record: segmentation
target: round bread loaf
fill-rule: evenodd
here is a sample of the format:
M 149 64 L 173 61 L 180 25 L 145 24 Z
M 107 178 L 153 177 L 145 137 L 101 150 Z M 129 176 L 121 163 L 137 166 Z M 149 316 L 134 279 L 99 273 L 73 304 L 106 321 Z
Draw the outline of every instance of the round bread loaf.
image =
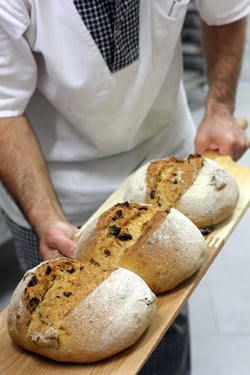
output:
M 78 261 L 65 258 L 58 259 L 44 262 L 27 272 L 16 288 L 9 305 L 8 316 L 8 331 L 14 342 L 28 350 L 58 361 L 87 363 L 97 361 L 111 356 L 127 348 L 136 342 L 149 325 L 156 310 L 156 297 L 140 277 L 128 270 L 122 268 L 107 270 L 95 265 L 84 265 Z
M 205 241 L 198 228 L 186 217 L 178 211 L 172 208 L 167 211 L 161 210 L 154 206 L 135 203 L 119 203 L 106 211 L 98 218 L 94 220 L 87 226 L 80 239 L 76 258 L 84 262 L 88 261 L 109 269 L 120 266 L 128 269 L 136 273 L 144 279 L 153 292 L 157 294 L 171 290 L 194 274 L 200 267 L 205 257 L 207 247 Z
M 171 206 L 177 209 L 185 215 L 197 226 L 201 228 L 218 224 L 227 218 L 233 213 L 239 197 L 239 190 L 238 185 L 235 179 L 225 168 L 214 161 L 196 154 L 190 156 L 183 160 L 179 160 L 174 157 L 153 161 L 137 170 L 131 177 L 125 190 L 124 200 L 143 203 L 152 204 L 164 208 Z

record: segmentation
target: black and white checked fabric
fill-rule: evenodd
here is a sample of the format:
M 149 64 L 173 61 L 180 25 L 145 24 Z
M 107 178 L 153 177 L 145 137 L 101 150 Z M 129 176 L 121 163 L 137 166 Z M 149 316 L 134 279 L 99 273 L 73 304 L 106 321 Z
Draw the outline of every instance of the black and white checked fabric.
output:
M 39 250 L 39 240 L 35 232 L 30 229 L 25 228 L 20 226 L 14 222 L 7 216 L 7 222 L 13 237 L 14 244 L 16 256 L 20 267 L 23 273 L 39 264 L 42 260 Z
M 124 68 L 135 61 L 139 58 L 139 20 L 140 0 L 74 0 L 74 3 L 82 19 L 99 49 L 107 65 L 112 73 L 120 70 Z

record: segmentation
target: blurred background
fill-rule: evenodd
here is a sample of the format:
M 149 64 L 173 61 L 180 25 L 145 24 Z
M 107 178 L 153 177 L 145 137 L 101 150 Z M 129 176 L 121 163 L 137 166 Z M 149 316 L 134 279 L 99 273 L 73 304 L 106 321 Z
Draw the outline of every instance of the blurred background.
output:
M 250 212 L 249 209 L 192 295 L 189 301 L 191 332 L 192 358 L 193 375 L 250 375 L 250 293 L 249 289 L 250 283 Z M 205 68 L 199 29 L 199 17 L 196 9 L 191 1 L 182 32 L 184 64 L 184 80 L 192 113 L 196 124 L 198 124 L 203 114 L 207 88 L 205 76 Z M 3 214 L 0 210 L 0 311 L 6 306 L 15 287 L 21 276 L 14 253 L 11 235 L 6 224 Z M 237 99 L 236 115 L 243 116 L 250 120 L 250 26 L 248 26 L 246 45 Z M 250 150 L 237 163 L 250 168 Z M 250 138 L 250 126 L 246 131 Z

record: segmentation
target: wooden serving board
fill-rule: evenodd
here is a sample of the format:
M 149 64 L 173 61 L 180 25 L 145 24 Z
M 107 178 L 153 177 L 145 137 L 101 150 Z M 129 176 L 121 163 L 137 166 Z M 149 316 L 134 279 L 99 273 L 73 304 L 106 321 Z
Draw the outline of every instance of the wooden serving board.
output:
M 230 157 L 219 156 L 214 153 L 204 155 L 214 159 L 228 169 L 231 174 L 234 175 L 238 182 L 240 190 L 240 198 L 236 208 L 232 217 L 216 227 L 214 231 L 206 237 L 206 241 L 208 245 L 208 249 L 207 256 L 200 270 L 191 278 L 174 290 L 158 297 L 158 308 L 155 316 L 150 326 L 141 338 L 135 345 L 121 353 L 107 360 L 98 363 L 85 365 L 59 363 L 25 351 L 13 344 L 8 334 L 6 324 L 7 308 L 0 313 L 0 374 L 7 375 L 25 375 L 28 373 L 33 373 L 37 375 L 60 375 L 75 375 L 123 375 L 127 374 L 132 375 L 137 374 L 149 357 L 177 315 L 192 293 L 239 222 L 250 205 L 250 169 L 242 166 L 232 161 Z M 91 218 L 92 219 L 114 204 L 122 201 L 123 192 L 128 179 L 110 197 Z M 80 233 L 84 230 L 85 226 L 80 229 Z

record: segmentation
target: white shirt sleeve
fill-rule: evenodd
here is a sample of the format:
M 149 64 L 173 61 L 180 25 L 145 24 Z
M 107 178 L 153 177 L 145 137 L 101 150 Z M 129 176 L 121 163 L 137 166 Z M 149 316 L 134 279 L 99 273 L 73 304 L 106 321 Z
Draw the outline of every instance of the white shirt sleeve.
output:
M 233 22 L 238 20 L 246 16 L 250 13 L 250 0 L 196 0 L 197 5 L 200 13 L 201 18 L 209 25 L 221 25 Z
M 0 117 L 6 117 L 17 116 L 23 114 L 28 103 L 36 87 L 37 75 L 37 69 L 35 60 L 29 45 L 25 37 L 30 22 L 28 13 L 22 2 L 9 0 L 1 0 L 0 9 L 0 49 L 1 53 L 0 58 Z

